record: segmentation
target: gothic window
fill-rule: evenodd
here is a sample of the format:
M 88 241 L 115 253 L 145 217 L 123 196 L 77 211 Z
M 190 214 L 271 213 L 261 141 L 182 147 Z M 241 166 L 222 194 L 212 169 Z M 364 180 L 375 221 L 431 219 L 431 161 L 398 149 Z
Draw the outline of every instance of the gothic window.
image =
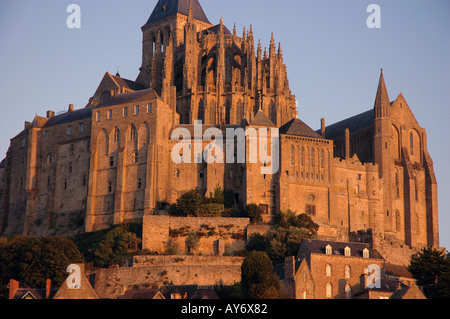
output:
M 210 102 L 209 113 L 209 119 L 210 123 L 208 124 L 215 124 L 215 102 L 213 101 Z
M 413 177 L 414 181 L 414 186 L 415 200 L 417 201 L 419 200 L 418 189 L 418 184 L 417 177 L 415 176 Z
M 227 101 L 225 106 L 226 112 L 226 124 L 231 124 L 231 106 L 229 101 Z
M 332 298 L 332 285 L 331 283 L 327 283 L 326 286 L 326 297 L 328 298 Z
M 413 134 L 414 133 L 410 132 L 410 154 L 413 155 L 414 155 L 414 139 Z
M 293 145 L 291 148 L 291 165 L 294 165 L 295 163 L 295 149 Z
M 324 168 L 324 150 L 322 149 L 320 153 L 320 167 L 323 168 Z
M 301 163 L 301 166 L 304 166 L 305 152 L 304 146 L 303 148 L 302 146 L 301 153 L 301 161 L 300 159 Z
M 117 127 L 114 129 L 114 133 L 113 138 L 114 142 L 118 142 L 120 138 L 120 132 L 118 128 Z
M 136 140 L 137 138 L 137 132 L 135 127 L 133 125 L 131 128 L 130 139 L 132 140 Z
M 400 214 L 398 210 L 395 213 L 395 217 L 396 231 L 400 231 Z
M 313 147 L 310 152 L 310 166 L 313 167 L 314 167 L 315 163 L 315 151 Z
M 331 245 L 327 245 L 325 248 L 326 255 L 332 255 L 332 249 Z
M 203 100 L 200 100 L 198 110 L 198 115 L 197 119 L 203 123 L 204 123 L 204 111 Z
M 243 112 L 243 106 L 242 101 L 239 100 L 237 103 L 236 108 L 236 116 L 237 124 L 241 124 L 241 121 L 242 123 L 244 117 Z
M 351 286 L 348 284 L 346 284 L 345 289 L 345 299 L 351 299 L 352 295 L 351 290 Z
M 326 277 L 331 277 L 332 275 L 332 266 L 329 264 L 327 264 L 326 267 Z
M 346 279 L 350 279 L 351 277 L 351 267 L 348 265 L 346 265 L 344 270 L 345 274 L 344 274 Z

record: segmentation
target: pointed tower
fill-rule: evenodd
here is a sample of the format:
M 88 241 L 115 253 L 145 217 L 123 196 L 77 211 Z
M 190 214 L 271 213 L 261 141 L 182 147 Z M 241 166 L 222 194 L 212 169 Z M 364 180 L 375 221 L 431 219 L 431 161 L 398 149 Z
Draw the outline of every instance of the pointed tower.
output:
M 381 72 L 374 107 L 374 130 L 373 147 L 374 161 L 378 166 L 379 177 L 382 178 L 383 196 L 383 201 L 381 206 L 383 219 L 382 223 L 385 231 L 395 231 L 394 219 L 393 204 L 395 191 L 393 186 L 394 182 L 394 162 L 392 154 L 393 150 L 392 121 L 390 117 L 390 110 L 391 106 L 383 74 L 383 69 Z

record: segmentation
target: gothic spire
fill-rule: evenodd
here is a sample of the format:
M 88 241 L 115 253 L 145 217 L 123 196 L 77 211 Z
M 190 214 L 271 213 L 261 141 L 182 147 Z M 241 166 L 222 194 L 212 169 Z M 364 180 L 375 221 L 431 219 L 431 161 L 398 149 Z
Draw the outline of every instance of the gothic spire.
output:
M 388 95 L 385 82 L 383 73 L 383 69 L 381 69 L 381 73 L 379 81 L 377 93 L 374 108 L 377 109 L 384 109 L 382 108 L 388 109 L 390 105 L 390 101 Z

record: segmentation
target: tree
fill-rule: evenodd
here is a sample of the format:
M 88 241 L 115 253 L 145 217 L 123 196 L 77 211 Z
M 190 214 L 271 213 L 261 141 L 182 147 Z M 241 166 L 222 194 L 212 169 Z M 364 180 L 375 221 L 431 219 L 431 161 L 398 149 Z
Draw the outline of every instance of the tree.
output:
M 199 207 L 204 203 L 204 199 L 202 195 L 196 190 L 192 190 L 182 195 L 177 201 L 176 204 L 171 206 L 169 213 L 172 215 L 187 217 L 195 217 L 198 215 Z
M 254 251 L 246 257 L 241 267 L 241 286 L 244 297 L 251 299 L 279 299 L 281 296 L 281 285 L 278 277 L 273 272 L 273 265 L 267 254 L 263 252 Z
M 6 286 L 10 279 L 14 279 L 29 287 L 45 287 L 46 283 L 46 279 L 51 279 L 53 287 L 59 287 L 67 277 L 66 269 L 70 264 L 79 263 L 84 263 L 84 259 L 77 247 L 72 241 L 64 237 L 46 237 L 42 238 L 17 236 L 0 243 L 0 294 L 5 296 L 5 292 Z
M 426 297 L 430 299 L 435 299 L 450 298 L 450 260 L 444 251 L 437 250 L 436 248 L 424 248 L 418 255 L 411 258 L 408 269 L 415 279 L 416 279 L 419 286 L 423 287 L 423 291 Z
M 101 267 L 107 267 L 112 264 L 123 264 L 124 260 L 128 257 L 130 253 L 135 252 L 138 248 L 139 240 L 134 233 L 128 231 L 122 227 L 117 227 L 108 232 L 106 237 L 98 246 L 94 253 L 94 265 Z
M 285 212 L 278 215 L 278 224 L 270 231 L 264 235 L 257 234 L 252 236 L 248 242 L 247 246 L 247 250 L 252 251 L 262 251 L 267 253 L 267 254 L 274 264 L 283 263 L 286 256 L 296 255 L 300 246 L 302 240 L 306 238 L 314 238 L 317 234 L 319 226 L 313 222 L 309 216 L 304 214 L 298 215 L 292 211 Z
M 245 207 L 244 211 L 244 215 L 250 218 L 250 221 L 252 224 L 256 224 L 262 221 L 262 212 L 259 206 L 255 204 L 249 204 Z

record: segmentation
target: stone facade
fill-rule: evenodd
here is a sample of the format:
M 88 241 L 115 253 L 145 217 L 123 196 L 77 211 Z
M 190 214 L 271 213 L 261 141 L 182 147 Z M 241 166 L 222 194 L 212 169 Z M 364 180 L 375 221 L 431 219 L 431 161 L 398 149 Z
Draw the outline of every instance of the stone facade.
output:
M 14 137 L 0 171 L 1 178 L 0 232 L 4 237 L 16 234 L 39 235 L 70 234 L 101 229 L 131 220 L 143 220 L 145 215 L 151 215 L 158 202 L 174 203 L 180 195 L 195 188 L 208 195 L 217 186 L 234 192 L 236 205 L 241 208 L 250 203 L 256 203 L 263 209 L 265 222 L 270 223 L 278 212 L 289 210 L 309 214 L 320 226 L 319 237 L 330 240 L 348 241 L 350 232 L 371 231 L 373 247 L 389 248 L 386 242 L 392 242 L 409 253 L 425 246 L 439 246 L 437 195 L 437 184 L 430 155 L 427 149 L 427 135 L 414 116 L 403 95 L 390 102 L 382 71 L 373 109 L 329 126 L 322 119 L 320 130 L 314 131 L 297 117 L 295 98 L 291 91 L 280 45 L 277 50 L 272 34 L 269 50 L 264 53 L 260 44 L 256 45 L 251 27 L 238 36 L 236 30 L 229 31 L 222 20 L 216 26 L 210 23 L 197 0 L 158 1 L 150 18 L 143 28 L 143 58 L 139 74 L 135 82 L 107 72 L 85 108 L 76 110 L 71 104 L 66 113 L 56 115 L 50 110 L 45 117 L 36 116 L 31 123 L 26 121 L 24 130 Z M 209 150 L 216 137 L 210 136 L 200 140 L 193 125 L 199 120 L 204 123 L 201 134 L 212 128 L 222 133 L 229 129 L 256 130 L 259 142 L 265 139 L 259 134 L 267 131 L 279 137 L 280 166 L 274 174 L 262 174 L 261 169 L 272 164 L 266 161 L 250 162 L 251 144 L 245 137 L 246 161 L 235 164 L 195 162 L 197 155 L 184 148 L 176 155 L 184 162 L 174 163 L 171 152 L 179 141 L 170 137 L 181 130 L 189 135 L 188 142 L 199 142 L 201 151 Z M 265 147 L 272 149 L 271 134 Z M 399 255 L 387 252 L 387 259 Z

